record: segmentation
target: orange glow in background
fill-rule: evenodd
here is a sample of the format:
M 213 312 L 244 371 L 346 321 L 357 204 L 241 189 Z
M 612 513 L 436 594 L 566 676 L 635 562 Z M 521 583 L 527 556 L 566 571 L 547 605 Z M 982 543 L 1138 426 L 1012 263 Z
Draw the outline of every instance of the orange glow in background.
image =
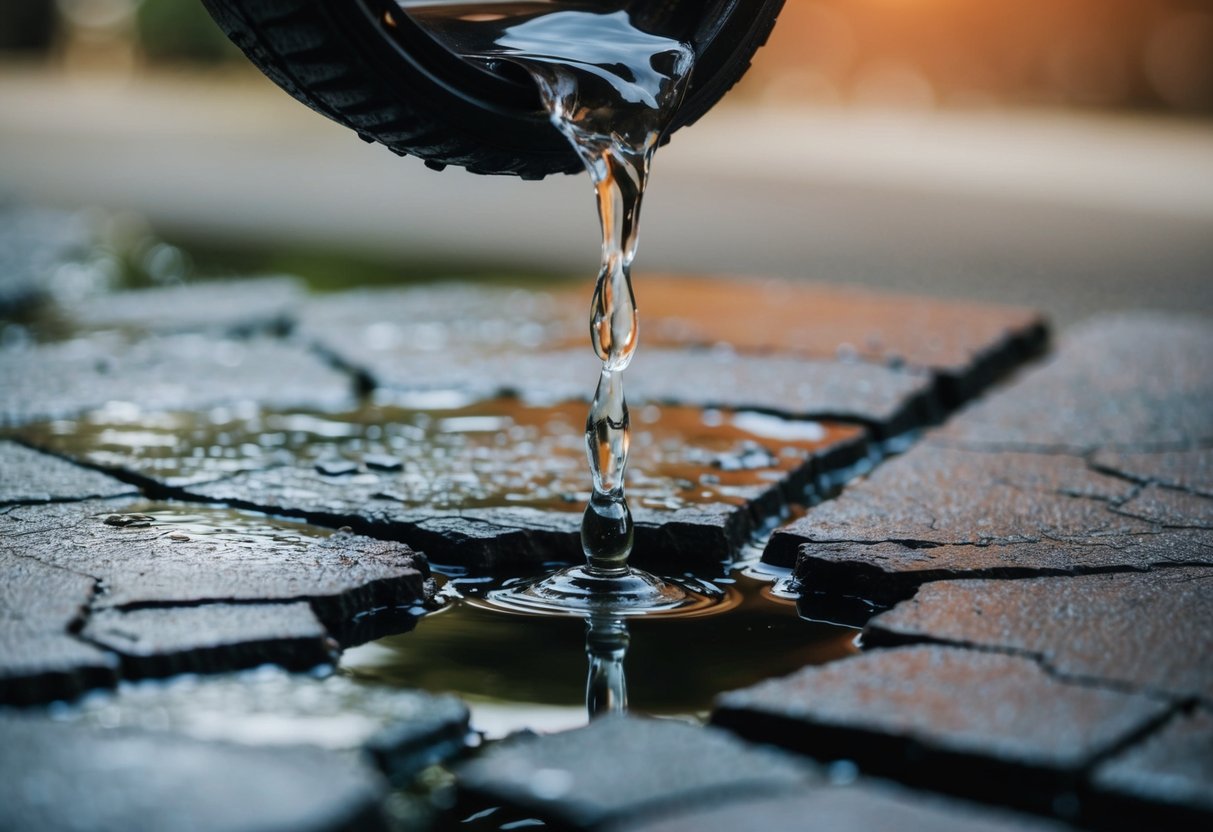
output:
M 1213 4 L 1199 0 L 840 0 L 788 0 L 772 36 L 739 89 L 739 93 L 769 103 L 839 103 L 910 107 L 1024 104 L 1171 110 L 1207 114 L 1213 111 Z

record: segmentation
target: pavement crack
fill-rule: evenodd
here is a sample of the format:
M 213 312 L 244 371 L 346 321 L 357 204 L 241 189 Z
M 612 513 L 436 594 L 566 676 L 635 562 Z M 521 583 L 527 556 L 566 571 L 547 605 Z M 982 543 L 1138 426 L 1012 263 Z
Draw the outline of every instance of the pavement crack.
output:
M 30 561 L 45 567 L 92 580 L 100 586 L 103 582 L 102 578 L 93 574 L 72 568 L 53 562 L 44 560 L 34 555 L 12 550 L 6 550 L 1 554 Z M 21 536 L 32 532 L 25 532 L 14 536 Z
M 1148 523 L 1161 530 L 1167 531 L 1198 530 L 1213 530 L 1213 522 L 1204 522 L 1196 521 L 1185 523 L 1161 522 L 1148 514 L 1136 513 L 1125 509 L 1121 506 L 1112 506 L 1109 510 L 1118 515 Z
M 1180 705 L 1187 700 L 1164 691 L 1148 687 L 1138 687 L 1124 681 L 1097 676 L 1067 672 L 1057 667 L 1047 655 L 1040 652 L 1007 645 L 983 644 L 964 640 L 941 637 L 925 633 L 893 633 L 889 631 L 864 629 L 862 642 L 865 649 L 885 649 L 916 645 L 935 645 L 984 653 L 1005 655 L 1032 660 L 1047 675 L 1064 684 L 1123 693 L 1144 695 Z M 898 602 L 904 603 L 912 598 Z
M 1096 770 L 1104 763 L 1147 741 L 1162 730 L 1171 722 L 1182 717 L 1195 703 L 1191 700 L 1179 700 L 1157 717 L 1147 721 L 1137 729 L 1130 732 L 1109 746 L 1095 753 L 1080 771 L 1080 776 L 1088 781 Z

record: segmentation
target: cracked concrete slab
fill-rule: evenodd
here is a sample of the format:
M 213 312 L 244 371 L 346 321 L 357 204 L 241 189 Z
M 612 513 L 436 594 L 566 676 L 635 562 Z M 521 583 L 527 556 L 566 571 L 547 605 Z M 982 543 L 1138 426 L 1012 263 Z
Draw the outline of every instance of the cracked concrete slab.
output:
M 402 537 L 441 564 L 506 573 L 531 570 L 546 562 L 574 562 L 582 558 L 580 543 L 581 514 L 577 511 L 500 507 L 473 508 L 458 510 L 408 507 L 403 492 L 383 488 L 381 483 L 338 483 L 296 468 L 279 468 L 188 489 L 189 496 L 297 517 L 325 525 L 344 524 L 379 535 Z M 744 506 L 716 503 L 669 511 L 639 507 L 634 510 L 636 545 L 632 560 L 636 565 L 701 566 L 729 559 L 746 543 L 757 525 Z
M 0 424 L 18 425 L 34 421 L 72 417 L 102 407 L 134 418 L 139 410 L 201 409 L 252 401 L 270 406 L 327 409 L 350 406 L 355 398 L 353 380 L 300 346 L 269 338 L 221 339 L 195 334 L 156 336 L 133 340 L 112 332 L 60 342 L 0 351 Z
M 1091 798 L 1095 804 L 1090 813 L 1093 819 L 1106 827 L 1144 825 L 1159 828 L 1205 828 L 1213 819 L 1213 712 L 1204 707 L 1177 717 L 1144 740 L 1098 766 L 1092 775 Z
M 882 604 L 905 596 L 920 582 L 951 577 L 1004 577 L 1147 569 L 1158 564 L 1213 563 L 1213 536 L 1206 531 L 1213 513 L 1213 501 L 1171 490 L 1146 487 L 1092 470 L 1082 458 L 1066 455 L 1007 452 L 992 453 L 937 446 L 928 441 L 881 466 L 867 478 L 848 487 L 839 497 L 813 508 L 804 517 L 775 532 L 763 556 L 766 562 L 795 567 L 805 591 L 861 596 Z
M 631 407 L 647 403 L 755 409 L 797 418 L 850 420 L 865 423 L 881 437 L 894 436 L 927 424 L 938 415 L 931 376 L 918 371 L 800 357 L 743 355 L 732 352 L 651 348 L 639 352 L 626 377 L 627 397 Z M 591 399 L 600 373 L 600 363 L 588 348 L 518 354 L 441 354 L 408 360 L 393 355 L 374 363 L 369 357 L 360 364 L 386 397 L 429 391 L 454 391 L 476 400 L 509 394 L 540 403 Z
M 934 582 L 921 587 L 913 598 L 872 619 L 864 633 L 865 645 L 874 646 L 928 641 L 1008 651 L 1040 658 L 1056 673 L 1071 678 L 1168 696 L 1180 700 L 1198 697 L 1213 705 L 1213 667 L 1201 658 L 1213 655 L 1213 635 L 1205 624 L 1213 617 L 1213 568 L 1160 568 L 1144 574 L 1114 574 L 1014 581 L 976 580 Z
M 338 647 L 306 602 L 275 604 L 235 604 L 211 603 L 194 606 L 145 608 L 129 610 L 103 609 L 91 614 L 81 632 L 81 637 L 121 656 L 123 678 L 130 679 L 235 670 L 271 663 L 290 669 L 301 671 L 335 663 Z
M 60 311 L 73 325 L 82 330 L 119 329 L 134 332 L 175 333 L 186 332 L 202 332 L 218 335 L 232 335 L 285 332 L 292 326 L 295 312 L 307 295 L 303 283 L 295 278 L 279 276 L 223 281 L 196 282 L 177 286 L 151 288 L 105 294 L 74 303 L 60 303 Z
M 802 610 L 811 617 L 829 617 L 829 613 L 811 614 L 814 609 L 828 610 L 831 604 L 845 604 L 850 599 L 863 599 L 862 609 L 855 610 L 861 625 L 876 607 L 886 607 L 911 596 L 917 588 L 932 581 L 963 579 L 1027 579 L 1046 576 L 1070 576 L 1108 572 L 1145 571 L 1155 568 L 1209 563 L 1213 552 L 1213 539 L 1208 532 L 1169 532 L 1139 535 L 1089 544 L 1044 541 L 1006 545 L 946 545 L 922 547 L 896 542 L 868 544 L 834 543 L 815 544 L 804 546 L 793 577 L 801 593 Z
M 379 541 L 344 532 L 332 533 L 223 509 L 176 505 L 168 507 L 125 499 L 35 506 L 17 506 L 0 515 L 0 558 L 10 599 L 7 604 L 21 615 L 22 627 L 66 646 L 64 631 L 83 625 L 88 629 L 84 608 L 98 618 L 91 630 L 99 643 L 119 643 L 120 611 L 136 639 L 123 641 L 127 664 L 139 665 L 141 673 L 174 661 L 194 661 L 196 669 L 247 665 L 250 633 L 237 625 L 256 615 L 259 636 L 287 632 L 289 642 L 275 644 L 273 658 L 283 659 L 289 643 L 300 635 L 300 626 L 313 636 L 302 658 L 310 663 L 328 650 L 318 644 L 311 620 L 299 622 L 300 607 L 289 604 L 261 604 L 258 609 L 236 610 L 229 620 L 202 606 L 210 603 L 306 601 L 329 635 L 348 645 L 365 636 L 368 624 L 356 617 L 380 609 L 397 610 L 427 603 L 435 593 L 425 558 L 401 544 Z M 26 701 L 71 695 L 91 679 L 79 680 L 72 667 L 103 666 L 112 682 L 112 657 L 82 643 L 48 669 L 39 658 L 39 645 L 18 637 L 6 650 L 7 662 L 1 665 L 7 699 Z M 390 623 L 398 631 L 406 628 L 413 619 L 407 615 Z M 58 689 L 48 686 L 46 674 L 55 670 Z M 47 597 L 62 599 L 63 609 L 44 604 Z M 152 656 L 157 645 L 169 655 Z
M 588 496 L 579 405 L 531 409 L 508 406 L 508 424 L 489 431 L 479 428 L 461 438 L 454 427 L 462 416 L 450 418 L 450 430 L 429 431 L 425 443 L 395 450 L 401 471 L 367 463 L 333 474 L 299 462 L 187 488 L 192 496 L 301 516 L 326 524 L 345 523 L 410 541 L 437 561 L 475 568 L 507 571 L 547 562 L 579 560 L 580 513 Z M 863 430 L 844 425 L 791 424 L 757 414 L 718 413 L 712 421 L 692 409 L 660 408 L 660 418 L 646 424 L 643 413 L 633 420 L 629 496 L 636 525 L 636 564 L 708 565 L 733 557 L 767 517 L 776 516 L 787 504 L 804 500 L 805 491 L 819 479 L 862 459 L 868 446 Z M 798 437 L 778 438 L 761 434 L 771 424 L 800 432 Z M 525 436 L 510 439 L 510 435 L 525 427 Z M 449 446 L 447 452 L 435 453 L 434 447 Z
M 1213 530 L 1213 498 L 1151 484 L 1137 491 L 1132 497 L 1116 506 L 1116 512 L 1130 517 L 1138 518 L 1167 529 L 1198 529 Z
M 1151 451 L 1099 450 L 1091 458 L 1092 467 L 1144 483 L 1152 483 L 1213 498 L 1213 448 L 1195 448 L 1185 450 Z
M 321 678 L 296 674 L 278 668 L 262 667 L 257 670 L 219 676 L 180 676 L 166 682 L 123 684 L 113 694 L 92 696 L 59 714 L 59 720 L 94 727 L 167 730 L 199 740 L 218 741 L 254 746 L 294 746 L 302 744 L 367 756 L 395 783 L 407 782 L 421 770 L 463 752 L 470 740 L 469 711 L 465 704 L 453 696 L 359 682 L 347 675 L 334 674 Z
M 819 284 L 761 279 L 642 275 L 637 284 L 647 346 L 662 351 L 729 344 L 740 352 L 767 355 L 780 352 L 823 361 L 856 362 L 928 370 L 940 377 L 949 404 L 971 396 L 1007 369 L 1039 351 L 1047 337 L 1041 316 L 1023 308 L 901 296 Z M 389 384 L 409 381 L 394 368 L 425 362 L 426 355 L 459 355 L 461 365 L 503 350 L 513 353 L 575 349 L 586 355 L 584 325 L 589 296 L 587 285 L 566 283 L 541 291 L 456 284 L 410 289 L 354 292 L 317 299 L 306 307 L 300 331 L 353 366 L 363 367 Z
M 248 832 L 288 829 L 320 832 L 387 829 L 378 804 L 386 788 L 376 772 L 337 753 L 309 747 L 257 748 L 196 740 L 167 733 L 132 729 L 106 731 L 58 723 L 44 716 L 0 716 L 0 744 L 6 751 L 0 758 L 0 828 L 74 831 L 83 827 L 100 832 L 134 832 L 184 828 Z
M 368 405 L 356 411 L 326 414 L 263 411 L 160 414 L 129 423 L 93 417 L 23 431 L 28 441 L 189 497 L 304 517 L 331 526 L 347 525 L 411 543 L 441 562 L 503 570 L 580 558 L 579 523 L 589 490 L 583 434 L 586 406 L 578 402 L 536 407 L 507 398 L 456 408 L 414 409 Z M 783 419 L 763 413 L 649 405 L 632 408 L 629 498 L 638 526 L 637 562 L 714 564 L 735 554 L 762 524 L 869 454 L 869 434 L 856 425 Z
M 389 393 L 452 390 L 480 400 L 511 393 L 538 401 L 589 400 L 601 368 L 585 340 L 586 299 L 568 290 L 536 292 L 459 284 L 403 290 L 357 292 L 315 299 L 304 309 L 299 335 Z M 744 330 L 750 332 L 753 354 L 695 347 L 714 346 L 718 339 L 704 340 L 704 332 L 672 336 L 686 320 L 658 301 L 652 319 L 644 318 L 658 332 L 629 369 L 627 379 L 629 401 L 762 409 L 799 417 L 855 419 L 871 425 L 880 435 L 896 435 L 935 419 L 939 402 L 932 374 L 888 355 L 877 362 L 859 361 L 848 346 L 851 342 L 872 343 L 884 329 L 861 324 L 859 314 L 849 317 L 850 324 L 834 330 L 843 341 L 787 355 L 783 345 L 764 341 L 773 330 L 758 310 L 748 316 Z M 957 325 L 955 345 L 924 344 L 922 355 L 949 352 L 948 364 L 965 354 L 975 374 L 986 352 L 1020 356 L 1022 344 L 1044 338 L 1038 319 L 1022 311 L 991 308 L 965 336 Z M 722 298 L 746 315 L 730 282 L 707 281 L 708 289 L 719 283 Z M 817 294 L 808 292 L 796 308 L 810 315 Z M 652 288 L 667 301 L 684 283 L 675 279 L 668 289 Z M 894 339 L 908 351 L 912 338 L 908 330 Z M 695 318 L 691 325 L 713 327 L 711 320 Z M 883 308 L 893 300 L 870 300 Z M 840 346 L 848 361 L 837 358 Z
M 813 787 L 799 794 L 745 800 L 695 809 L 672 815 L 662 814 L 644 821 L 610 827 L 613 832 L 732 832 L 736 830 L 760 828 L 764 832 L 1010 832 L 1014 830 L 1063 830 L 1073 828 L 1053 821 L 898 788 L 882 782 L 863 780 L 850 785 Z
M 1213 337 L 1208 325 L 1182 317 L 1128 315 L 1089 321 L 1066 338 L 1059 353 L 1006 388 L 970 406 L 907 453 L 774 535 L 763 557 L 769 562 L 797 568 L 797 577 L 815 605 L 831 596 L 859 597 L 881 605 L 907 597 L 921 582 L 948 578 L 1023 577 L 1108 571 L 1138 571 L 1161 565 L 1213 563 L 1213 501 L 1184 485 L 1204 481 L 1203 437 L 1213 434 L 1213 384 L 1203 343 Z
M 851 287 L 778 280 L 643 275 L 642 292 L 646 342 L 665 345 L 709 345 L 726 343 L 741 351 L 762 353 L 785 352 L 824 358 L 859 359 L 872 363 L 928 369 L 942 378 L 945 400 L 952 405 L 979 392 L 1006 370 L 1040 351 L 1046 340 L 1046 328 L 1040 314 L 1024 308 L 874 292 Z
M 67 501 L 132 495 L 139 493 L 137 488 L 105 474 L 77 465 L 54 456 L 36 451 L 11 441 L 0 440 L 0 471 L 4 472 L 0 484 L 0 505 Z
M 223 509 L 122 500 L 16 508 L 0 517 L 0 550 L 93 576 L 104 582 L 104 592 L 94 602 L 93 609 L 192 604 L 220 601 L 262 601 L 309 600 L 326 626 L 334 626 L 362 611 L 381 606 L 405 606 L 423 602 L 427 597 L 428 564 L 423 556 L 398 543 L 375 540 L 346 532 L 331 533 Z
M 97 581 L 88 575 L 45 564 L 16 552 L 6 551 L 0 541 L 0 668 L 0 704 L 18 704 L 72 697 L 89 688 L 112 685 L 117 678 L 115 657 L 79 639 L 74 632 L 83 621 L 96 591 Z
M 572 828 L 593 828 L 658 811 L 673 811 L 744 796 L 801 789 L 820 778 L 815 770 L 789 754 L 745 744 L 723 732 L 678 721 L 609 716 L 594 721 L 584 728 L 545 736 L 522 735 L 494 744 L 455 771 L 458 790 L 467 798 L 490 805 L 507 805 Z
M 872 544 L 896 540 L 919 546 L 962 545 L 984 546 L 1051 541 L 1087 544 L 1156 531 L 1152 524 L 1113 512 L 1113 507 L 1131 498 L 1137 490 L 1132 483 L 1092 471 L 1080 457 L 1008 452 L 993 454 L 923 444 L 877 468 L 871 475 L 847 488 L 840 497 L 816 507 L 809 515 L 777 533 L 769 549 L 769 559 L 789 566 L 799 542 Z
M 1098 449 L 1167 450 L 1213 443 L 1213 325 L 1205 318 L 1145 313 L 1135 313 L 1091 319 L 1066 332 L 1057 352 L 1038 369 L 1027 372 L 1013 384 L 1014 394 L 1000 393 L 973 404 L 937 433 L 939 442 L 991 449 L 1044 449 L 1079 454 Z
M 1066 683 L 1051 675 L 1033 660 L 1016 656 L 937 646 L 877 650 L 720 696 L 711 721 L 752 741 L 777 744 L 823 759 L 853 759 L 862 771 L 975 798 L 1052 811 L 1055 798 L 1071 793 L 1088 766 L 1163 719 L 1169 704 L 1151 697 Z
M 518 351 L 584 344 L 588 350 L 587 330 L 589 295 L 580 297 L 559 286 L 554 291 L 469 283 L 449 283 L 406 288 L 364 289 L 312 297 L 299 312 L 298 334 L 358 367 L 364 359 L 377 366 L 394 356 L 399 360 L 414 357 L 404 364 L 424 363 L 424 358 L 453 353 L 486 355 L 499 351 Z

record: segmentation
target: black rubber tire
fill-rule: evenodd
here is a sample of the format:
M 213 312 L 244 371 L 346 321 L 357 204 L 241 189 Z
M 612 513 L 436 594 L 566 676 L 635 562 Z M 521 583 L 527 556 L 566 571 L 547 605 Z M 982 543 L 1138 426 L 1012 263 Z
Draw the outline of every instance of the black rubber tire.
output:
M 430 64 L 445 58 L 432 52 L 424 54 L 427 44 L 416 41 L 404 46 L 394 41 L 383 23 L 384 15 L 399 9 L 386 0 L 203 0 L 205 7 L 227 35 L 263 73 L 292 96 L 315 111 L 357 132 L 364 141 L 382 143 L 399 155 L 415 155 L 437 170 L 452 164 L 476 173 L 514 175 L 537 180 L 551 173 L 576 173 L 583 168 L 564 138 L 550 125 L 534 91 L 479 71 L 446 55 L 445 72 L 434 73 Z M 718 47 L 710 72 L 696 72 L 686 100 L 671 130 L 693 122 L 710 108 L 747 70 L 751 56 L 766 40 L 784 0 L 747 0 L 752 18 L 748 26 L 730 32 L 729 43 Z M 491 95 L 476 97 L 467 90 L 485 88 Z

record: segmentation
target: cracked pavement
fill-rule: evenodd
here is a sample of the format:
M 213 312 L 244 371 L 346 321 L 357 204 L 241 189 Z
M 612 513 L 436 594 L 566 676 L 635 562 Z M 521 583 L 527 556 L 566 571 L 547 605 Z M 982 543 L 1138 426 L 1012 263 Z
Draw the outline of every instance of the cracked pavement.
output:
M 896 818 L 919 828 L 1104 828 L 1156 818 L 1203 825 L 1211 816 L 1209 617 L 1213 609 L 1213 328 L 1185 315 L 1130 314 L 1091 320 L 1066 331 L 1049 354 L 1044 320 L 1024 309 L 914 299 L 812 285 L 696 280 L 694 302 L 686 305 L 688 278 L 654 278 L 644 311 L 652 342 L 629 372 L 639 561 L 705 568 L 738 556 L 773 527 L 762 559 L 790 571 L 800 615 L 864 625 L 860 652 L 721 696 L 706 727 L 630 718 L 566 733 L 493 744 L 445 773 L 462 807 L 480 801 L 579 829 L 720 828 L 730 816 L 777 819 L 821 810 L 847 829 Z M 575 550 L 583 462 L 579 421 L 594 372 L 571 291 L 447 286 L 309 296 L 290 278 L 225 286 L 206 284 L 101 296 L 96 304 L 50 299 L 59 328 L 25 330 L 0 345 L 0 570 L 0 735 L 26 756 L 0 778 L 0 825 L 59 824 L 53 805 L 81 802 L 114 829 L 188 800 L 182 785 L 193 765 L 217 772 L 206 787 L 235 801 L 256 790 L 309 808 L 304 820 L 267 799 L 245 818 L 250 828 L 376 828 L 418 774 L 467 751 L 467 708 L 414 691 L 371 692 L 342 675 L 342 650 L 386 634 L 402 635 L 440 602 L 429 566 L 528 573 Z M 191 708 L 203 702 L 314 747 L 299 755 L 215 730 Z M 69 228 L 25 264 L 3 302 L 31 316 L 30 269 L 77 253 L 83 240 Z M 651 802 L 589 801 L 574 775 L 586 761 L 650 794 Z M 162 772 L 146 763 L 125 781 L 111 765 L 141 749 L 166 749 Z M 329 744 L 325 718 L 366 716 Z M 215 829 L 230 820 L 220 805 L 197 808 Z M 36 780 L 55 800 L 36 804 L 27 798 Z M 676 748 L 676 761 L 645 764 L 660 748 Z M 107 808 L 93 802 L 101 788 L 118 795 Z M 110 698 L 80 697 L 97 688 L 118 688 Z M 168 678 L 163 688 L 131 685 L 146 678 Z M 305 761 L 324 786 L 297 774 Z M 326 680 L 286 673 L 320 668 Z M 751 315 L 721 316 L 753 301 Z

